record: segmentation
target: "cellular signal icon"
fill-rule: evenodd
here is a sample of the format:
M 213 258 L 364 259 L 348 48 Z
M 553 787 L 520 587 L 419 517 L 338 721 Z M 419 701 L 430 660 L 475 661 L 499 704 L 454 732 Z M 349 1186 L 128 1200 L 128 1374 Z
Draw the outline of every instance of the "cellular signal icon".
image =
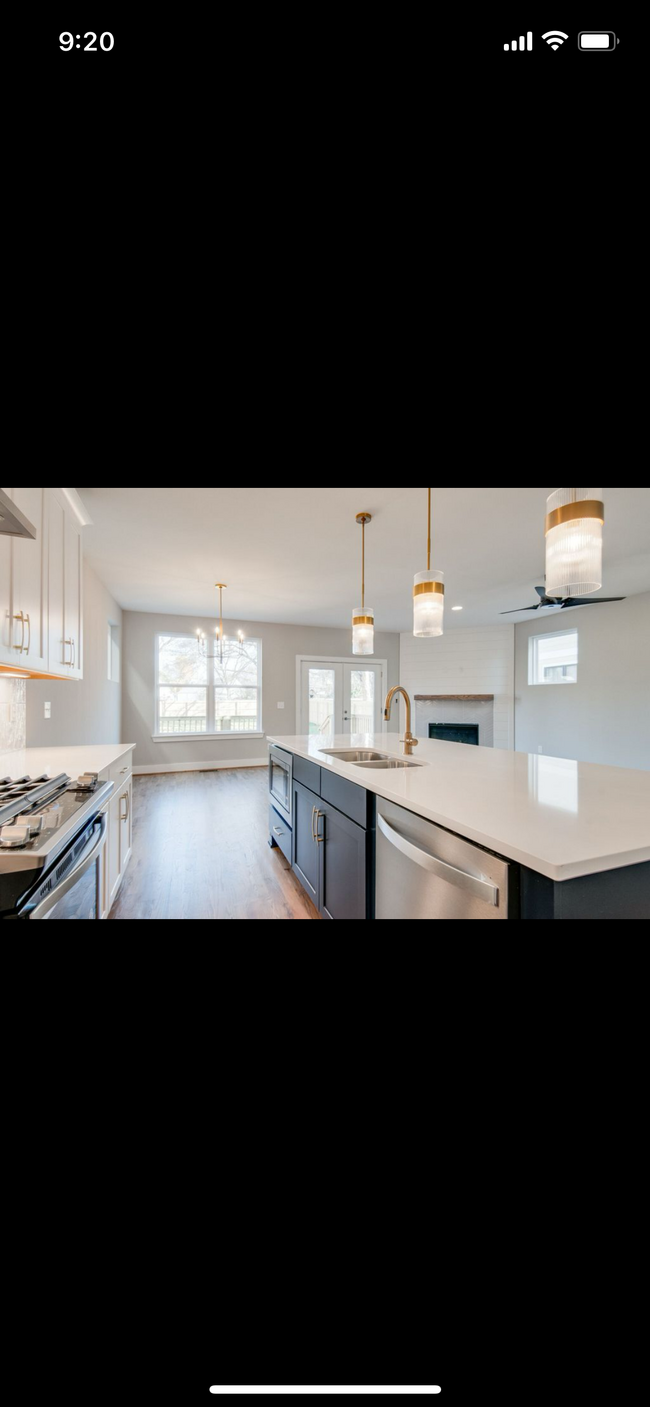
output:
M 556 50 L 570 37 L 565 32 L 559 31 L 547 31 L 542 37 L 552 49 Z
M 525 51 L 523 50 L 531 51 L 533 47 L 533 36 L 532 32 L 528 32 L 525 40 L 524 36 L 520 36 L 519 41 L 513 40 L 511 45 L 507 43 L 503 44 L 504 51 L 509 51 L 510 49 L 513 51 Z

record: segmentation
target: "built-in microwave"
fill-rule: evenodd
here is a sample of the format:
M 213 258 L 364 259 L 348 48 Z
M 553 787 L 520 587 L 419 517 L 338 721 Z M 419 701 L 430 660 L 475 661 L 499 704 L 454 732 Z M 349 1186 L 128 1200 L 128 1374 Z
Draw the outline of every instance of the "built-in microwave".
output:
M 270 747 L 269 764 L 269 787 L 271 802 L 291 825 L 292 813 L 292 755 L 274 744 Z

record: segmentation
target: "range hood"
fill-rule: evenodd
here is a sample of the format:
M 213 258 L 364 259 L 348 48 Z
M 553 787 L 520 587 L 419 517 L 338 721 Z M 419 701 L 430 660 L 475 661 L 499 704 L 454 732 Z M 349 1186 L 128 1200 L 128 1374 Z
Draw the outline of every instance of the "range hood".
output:
M 0 489 L 0 535 L 8 535 L 21 538 L 35 540 L 37 536 L 37 530 L 6 494 L 4 490 Z

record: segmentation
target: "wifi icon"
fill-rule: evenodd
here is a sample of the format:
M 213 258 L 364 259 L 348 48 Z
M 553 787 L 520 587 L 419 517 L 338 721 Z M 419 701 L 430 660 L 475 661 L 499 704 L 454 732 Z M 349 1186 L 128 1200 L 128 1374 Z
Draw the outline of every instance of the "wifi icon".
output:
M 569 35 L 561 31 L 549 31 L 542 35 L 543 40 L 547 42 L 549 46 L 556 50 L 568 39 Z

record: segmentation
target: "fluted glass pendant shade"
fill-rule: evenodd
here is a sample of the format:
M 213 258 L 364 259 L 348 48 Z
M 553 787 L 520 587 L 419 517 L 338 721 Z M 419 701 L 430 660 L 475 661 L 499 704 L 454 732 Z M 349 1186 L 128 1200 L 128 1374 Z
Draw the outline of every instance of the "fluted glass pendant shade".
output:
M 429 570 L 416 575 L 414 585 L 414 636 L 422 638 L 429 638 L 444 635 L 444 572 Z
M 547 498 L 546 537 L 546 591 L 548 596 L 562 597 L 585 596 L 597 591 L 602 587 L 602 565 L 604 510 L 601 488 L 558 489 Z
M 374 651 L 374 610 L 367 607 L 360 607 L 353 614 L 353 655 L 372 655 Z

